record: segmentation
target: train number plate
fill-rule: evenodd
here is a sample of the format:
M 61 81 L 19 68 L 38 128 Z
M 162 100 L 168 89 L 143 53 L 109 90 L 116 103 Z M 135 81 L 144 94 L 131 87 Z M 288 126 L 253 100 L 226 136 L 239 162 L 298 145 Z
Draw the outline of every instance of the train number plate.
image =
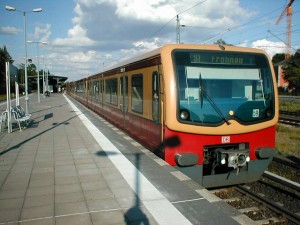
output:
M 230 136 L 222 136 L 221 142 L 224 143 L 230 143 Z

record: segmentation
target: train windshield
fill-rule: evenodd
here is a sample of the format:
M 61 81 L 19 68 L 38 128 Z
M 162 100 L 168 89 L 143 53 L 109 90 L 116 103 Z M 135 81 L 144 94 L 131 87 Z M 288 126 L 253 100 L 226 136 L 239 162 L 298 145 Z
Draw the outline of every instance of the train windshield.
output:
M 267 59 L 263 54 L 247 53 L 225 52 L 201 51 L 180 51 L 178 50 L 173 52 L 178 88 L 178 100 L 179 106 L 177 114 L 179 122 L 209 126 L 217 126 L 225 123 L 230 124 L 229 120 L 235 120 L 242 124 L 251 124 L 272 119 L 274 116 L 274 94 L 272 76 L 269 63 Z

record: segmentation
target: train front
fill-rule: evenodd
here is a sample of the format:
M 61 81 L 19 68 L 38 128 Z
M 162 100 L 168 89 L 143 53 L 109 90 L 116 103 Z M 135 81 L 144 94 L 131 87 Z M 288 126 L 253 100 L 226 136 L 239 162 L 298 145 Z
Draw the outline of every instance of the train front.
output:
M 263 51 L 251 49 L 239 48 L 227 46 L 214 46 L 202 45 L 198 46 L 180 45 L 173 49 L 167 46 L 163 57 L 165 93 L 164 136 L 164 148 L 165 160 L 170 164 L 178 167 L 178 169 L 198 182 L 205 187 L 215 187 L 243 183 L 258 180 L 270 163 L 275 152 L 275 140 L 276 124 L 278 120 L 278 98 L 275 77 L 270 60 Z M 172 62 L 172 66 L 166 66 L 167 62 Z

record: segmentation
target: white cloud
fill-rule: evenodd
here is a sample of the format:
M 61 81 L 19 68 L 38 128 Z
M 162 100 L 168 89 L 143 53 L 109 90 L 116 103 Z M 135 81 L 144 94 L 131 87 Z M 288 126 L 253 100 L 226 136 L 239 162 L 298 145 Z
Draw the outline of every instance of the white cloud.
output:
M 166 43 L 175 43 L 176 39 L 176 15 L 179 14 L 181 24 L 202 27 L 219 28 L 219 30 L 202 29 L 192 28 L 182 28 L 182 42 L 187 43 L 198 43 L 202 40 L 206 40 L 225 29 L 231 27 L 239 25 L 244 20 L 246 20 L 253 14 L 240 6 L 238 0 L 208 0 L 200 4 L 199 0 L 180 1 L 178 0 L 75 0 L 76 5 L 74 8 L 75 17 L 72 19 L 73 27 L 69 29 L 67 37 L 61 37 L 51 40 L 51 47 L 49 44 L 50 57 L 54 60 L 56 65 L 60 65 L 53 72 L 58 74 L 68 72 L 73 78 L 79 76 L 76 74 L 90 73 L 90 75 L 96 71 L 102 70 L 103 64 L 108 65 L 112 64 L 115 60 L 122 60 L 146 51 L 150 51 Z M 47 38 L 50 37 L 51 32 L 47 32 L 47 26 L 43 29 L 36 30 L 36 35 Z M 190 8 L 191 9 L 183 13 L 181 13 Z
M 175 8 L 165 0 L 143 0 L 145 1 L 137 0 L 133 0 L 129 1 L 123 0 L 121 0 L 116 2 L 116 15 L 122 18 L 130 18 L 139 20 L 156 21 L 164 21 L 168 20 L 176 15 L 177 13 Z
M 87 46 L 85 47 L 92 46 L 95 42 L 87 37 L 86 36 L 86 32 L 81 26 L 77 25 L 76 24 L 73 28 L 68 31 L 68 37 L 66 38 L 57 38 L 52 41 L 52 44 L 55 46 L 59 46 L 63 47 L 64 46 L 68 47 L 72 46 L 75 50 L 77 48 L 75 47 Z
M 4 27 L 0 27 L 0 34 L 15 35 L 20 32 L 22 32 L 22 30 L 14 27 L 8 26 Z
M 46 41 L 48 41 L 51 35 L 51 26 L 50 24 L 46 24 L 44 25 L 39 25 L 35 27 L 35 31 L 33 35 L 33 40 Z
M 274 42 L 264 39 L 260 40 L 258 40 L 254 42 L 253 42 L 251 47 L 256 48 L 262 49 L 266 51 L 269 55 L 272 58 L 275 54 L 280 53 L 284 53 L 285 51 L 285 44 L 282 42 Z

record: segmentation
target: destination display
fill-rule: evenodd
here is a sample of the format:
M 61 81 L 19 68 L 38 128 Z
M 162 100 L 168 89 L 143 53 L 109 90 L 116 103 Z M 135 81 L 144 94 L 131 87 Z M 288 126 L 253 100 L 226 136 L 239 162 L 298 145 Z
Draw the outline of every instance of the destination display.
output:
M 189 54 L 190 58 L 190 63 L 210 64 L 214 64 L 231 65 L 255 65 L 255 57 L 250 55 L 245 55 L 229 53 L 228 54 L 220 53 L 222 54 L 218 53 L 202 52 L 204 53 L 191 53 Z

